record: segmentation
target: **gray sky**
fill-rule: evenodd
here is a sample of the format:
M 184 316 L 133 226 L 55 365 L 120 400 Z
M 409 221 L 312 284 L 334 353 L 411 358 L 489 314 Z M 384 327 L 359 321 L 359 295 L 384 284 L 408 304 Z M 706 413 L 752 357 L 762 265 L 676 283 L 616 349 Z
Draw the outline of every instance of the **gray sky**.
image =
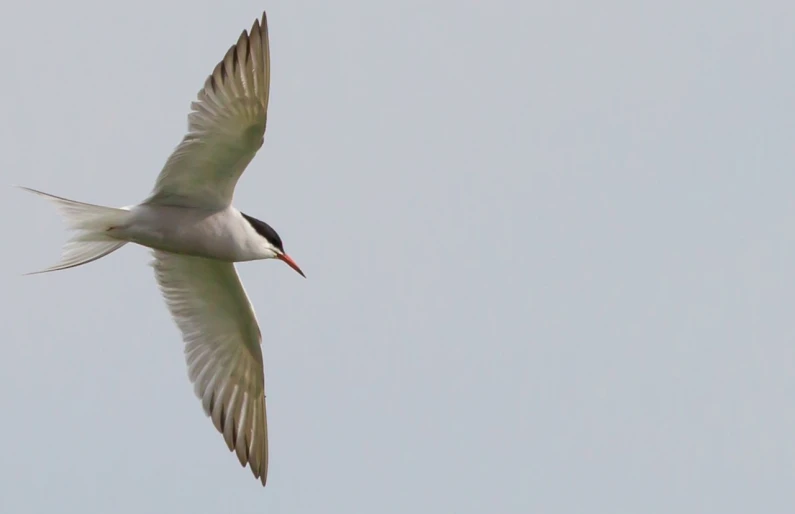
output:
M 554 513 L 795 512 L 795 201 L 795 70 L 794 2 L 509 2 L 440 1 L 232 2 L 144 1 L 129 3 L 75 0 L 15 2 L 0 19 L 3 62 L 0 162 L 4 180 L 95 204 L 127 205 L 145 198 L 166 158 L 184 134 L 190 102 L 215 64 L 264 8 L 268 10 L 272 50 L 271 108 L 265 144 L 240 182 L 235 205 L 274 226 L 309 280 L 274 260 L 238 266 L 263 328 L 271 453 L 268 485 L 265 489 L 239 464 L 203 413 L 188 381 L 180 337 L 157 290 L 146 250 L 134 246 L 75 270 L 31 277 L 19 275 L 54 264 L 67 233 L 50 204 L 7 186 L 0 189 L 5 247 L 0 278 L 5 336 L 0 367 L 0 511 L 5 512 Z

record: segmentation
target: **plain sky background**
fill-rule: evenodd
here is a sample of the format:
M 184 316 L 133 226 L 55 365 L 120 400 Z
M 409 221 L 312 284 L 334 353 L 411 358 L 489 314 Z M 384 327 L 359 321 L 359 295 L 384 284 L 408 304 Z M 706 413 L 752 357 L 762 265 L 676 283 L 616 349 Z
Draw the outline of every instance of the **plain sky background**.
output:
M 2 226 L 2 355 L 0 362 L 0 512 L 173 513 L 793 513 L 795 503 L 795 1 L 637 2 L 309 1 L 70 1 L 6 2 L 0 21 L 2 52 L 0 147 Z M 236 460 L 201 409 L 188 381 L 180 336 L 155 286 L 148 250 L 133 246 L 79 269 L 30 277 L 20 276 L 56 262 L 67 233 L 50 204 L 9 186 L 17 183 L 86 202 L 120 206 L 141 201 L 185 129 L 189 104 L 216 63 L 264 8 L 268 11 L 272 50 L 271 106 L 265 143 L 239 184 L 235 202 L 240 209 L 272 224 L 309 278 L 305 280 L 276 260 L 238 266 L 263 328 L 271 455 L 268 485 L 264 489 Z

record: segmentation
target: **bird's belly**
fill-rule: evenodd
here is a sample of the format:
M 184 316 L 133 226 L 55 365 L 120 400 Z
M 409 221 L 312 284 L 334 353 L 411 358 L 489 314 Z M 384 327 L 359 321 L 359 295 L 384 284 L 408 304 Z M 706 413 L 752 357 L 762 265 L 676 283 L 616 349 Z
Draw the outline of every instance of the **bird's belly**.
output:
M 188 208 L 164 206 L 139 206 L 134 209 L 132 219 L 127 225 L 113 229 L 115 237 L 155 249 L 180 254 L 202 257 L 231 262 L 246 260 L 242 246 L 232 224 L 234 220 L 227 211 L 207 212 Z

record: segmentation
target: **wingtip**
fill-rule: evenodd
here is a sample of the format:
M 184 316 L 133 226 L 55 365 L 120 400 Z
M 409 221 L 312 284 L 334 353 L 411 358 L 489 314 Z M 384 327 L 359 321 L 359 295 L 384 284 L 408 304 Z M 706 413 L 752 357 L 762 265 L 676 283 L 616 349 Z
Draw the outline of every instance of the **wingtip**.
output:
M 267 482 L 267 466 L 265 466 L 260 472 L 259 479 L 261 483 L 262 487 L 265 487 Z
M 61 270 L 62 269 L 68 269 L 66 268 L 61 268 L 56 265 L 55 265 L 48 268 L 43 269 L 29 272 L 22 273 L 21 276 L 30 276 L 43 274 Z

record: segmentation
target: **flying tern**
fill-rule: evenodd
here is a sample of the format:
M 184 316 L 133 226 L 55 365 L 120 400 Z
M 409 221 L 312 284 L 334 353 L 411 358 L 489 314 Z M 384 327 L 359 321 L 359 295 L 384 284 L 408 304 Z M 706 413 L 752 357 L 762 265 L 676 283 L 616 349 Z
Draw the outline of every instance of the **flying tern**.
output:
M 82 203 L 27 188 L 22 188 L 52 200 L 74 236 L 65 244 L 61 261 L 40 273 L 71 268 L 97 260 L 132 242 L 153 249 L 155 277 L 169 310 L 182 334 L 189 378 L 204 409 L 242 465 L 248 466 L 264 487 L 268 469 L 268 448 L 261 336 L 255 313 L 237 274 L 234 263 L 264 259 L 280 259 L 304 277 L 304 273 L 284 249 L 281 238 L 270 225 L 241 212 L 231 205 L 238 180 L 263 143 L 269 98 L 270 73 L 269 42 L 266 13 L 227 51 L 191 104 L 187 134 L 167 160 L 149 197 L 137 205 L 115 208 Z

